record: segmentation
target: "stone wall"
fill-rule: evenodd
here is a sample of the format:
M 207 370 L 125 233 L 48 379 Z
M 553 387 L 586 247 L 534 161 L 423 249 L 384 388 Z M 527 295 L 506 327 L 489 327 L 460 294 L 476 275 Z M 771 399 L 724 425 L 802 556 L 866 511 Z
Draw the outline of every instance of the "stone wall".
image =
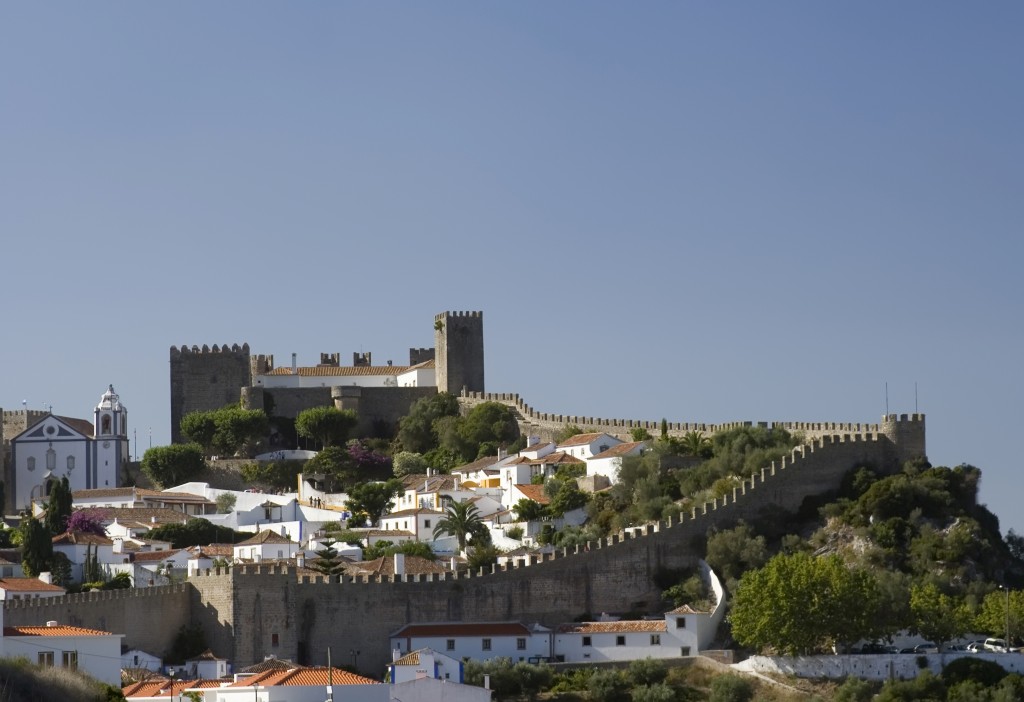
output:
M 484 355 L 483 312 L 445 312 L 435 316 L 435 374 L 437 390 L 458 395 L 461 391 L 481 392 L 485 391 L 484 378 Z
M 252 385 L 249 347 L 247 343 L 240 346 L 235 344 L 229 348 L 227 344 L 222 347 L 192 346 L 170 347 L 171 439 L 173 443 L 181 443 L 180 421 L 188 412 L 214 410 L 239 402 L 240 388 Z
M 192 587 L 185 584 L 148 588 L 99 591 L 32 600 L 8 600 L 4 602 L 3 622 L 5 626 L 39 626 L 51 620 L 64 624 L 102 630 L 125 635 L 124 643 L 162 657 L 169 648 L 181 626 L 190 623 Z

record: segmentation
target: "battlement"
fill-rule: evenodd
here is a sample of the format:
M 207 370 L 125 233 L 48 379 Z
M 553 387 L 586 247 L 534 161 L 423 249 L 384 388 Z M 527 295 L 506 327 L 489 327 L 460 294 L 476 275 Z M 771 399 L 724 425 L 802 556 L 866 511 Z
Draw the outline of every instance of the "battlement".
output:
M 188 592 L 188 586 L 183 584 L 176 584 L 143 588 L 130 588 L 100 591 L 96 590 L 80 593 L 73 593 L 55 597 L 26 599 L 9 599 L 4 601 L 3 606 L 5 612 L 17 610 L 35 610 L 52 608 L 78 604 L 104 602 L 118 600 L 150 599 L 163 597 L 169 594 L 179 594 Z
M 274 369 L 274 355 L 252 355 L 250 358 L 251 375 L 266 375 Z
M 432 346 L 428 348 L 409 348 L 409 365 L 414 366 L 427 361 L 434 360 L 435 358 L 435 350 Z
M 204 344 L 201 348 L 197 345 L 182 345 L 180 348 L 175 346 L 170 346 L 170 357 L 173 359 L 182 355 L 186 355 L 191 354 L 196 355 L 229 353 L 236 354 L 241 353 L 248 355 L 250 351 L 248 343 L 243 343 L 240 347 L 237 343 L 231 345 L 225 344 L 221 346 L 214 344 L 212 348 Z
M 372 352 L 367 352 L 363 353 L 355 352 L 353 354 L 353 367 L 367 367 L 372 366 Z
M 340 366 L 340 353 L 320 353 L 320 361 L 318 365 L 336 367 Z
M 484 312 L 480 311 L 447 311 L 435 315 L 435 321 L 443 321 L 449 318 L 482 318 Z

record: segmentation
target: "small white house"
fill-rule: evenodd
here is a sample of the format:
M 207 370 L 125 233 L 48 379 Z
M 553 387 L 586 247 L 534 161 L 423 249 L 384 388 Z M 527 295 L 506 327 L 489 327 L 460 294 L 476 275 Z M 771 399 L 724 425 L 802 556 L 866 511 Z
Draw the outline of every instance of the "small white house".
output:
M 299 544 L 273 531 L 266 530 L 258 532 L 255 536 L 234 546 L 234 560 L 243 561 L 281 560 L 294 558 L 296 552 L 300 550 Z
M 460 660 L 471 659 L 481 661 L 499 657 L 509 657 L 513 662 L 535 660 L 548 660 L 552 657 L 551 640 L 551 630 L 539 625 L 528 627 L 518 622 L 451 622 L 447 623 L 408 624 L 390 635 L 391 651 L 398 651 L 400 655 L 425 648 L 441 651 L 446 655 Z
M 616 445 L 623 443 L 621 439 L 606 433 L 600 432 L 598 433 L 583 433 L 575 435 L 558 444 L 557 451 L 562 451 L 571 456 L 585 460 L 604 452 Z
M 127 669 L 141 669 L 156 672 L 160 671 L 163 666 L 163 660 L 159 657 L 141 649 L 130 649 L 121 654 L 121 667 Z
M 624 458 L 632 456 L 639 456 L 645 451 L 646 442 L 623 442 L 615 445 L 604 451 L 593 456 L 586 460 L 587 468 L 587 476 L 605 476 L 612 485 L 618 482 L 618 474 Z
M 182 675 L 194 679 L 216 680 L 228 676 L 228 660 L 216 656 L 208 649 L 198 656 L 187 660 Z
M 35 599 L 57 597 L 66 594 L 66 589 L 48 582 L 49 574 L 45 573 L 39 578 L 29 578 L 25 577 L 0 579 L 0 600 L 14 600 Z
M 444 519 L 444 512 L 428 508 L 415 508 L 394 512 L 381 517 L 380 526 L 381 531 L 406 532 L 411 533 L 414 541 L 433 541 L 433 531 L 439 520 Z
M 3 628 L 3 654 L 7 657 L 23 657 L 42 666 L 67 668 L 84 672 L 109 685 L 121 686 L 121 643 L 123 635 L 78 627 L 62 625 L 55 621 L 50 621 L 44 626 L 19 626 Z
M 54 553 L 63 553 L 71 563 L 72 579 L 82 583 L 84 567 L 87 557 L 95 557 L 97 564 L 109 564 L 122 561 L 120 555 L 115 558 L 114 549 L 114 542 L 107 537 L 85 532 L 66 532 L 52 538 L 53 549 Z
M 389 665 L 387 680 L 392 684 L 405 682 L 425 677 L 459 683 L 464 682 L 464 667 L 462 661 L 447 655 L 439 653 L 429 648 L 424 648 L 398 657 Z

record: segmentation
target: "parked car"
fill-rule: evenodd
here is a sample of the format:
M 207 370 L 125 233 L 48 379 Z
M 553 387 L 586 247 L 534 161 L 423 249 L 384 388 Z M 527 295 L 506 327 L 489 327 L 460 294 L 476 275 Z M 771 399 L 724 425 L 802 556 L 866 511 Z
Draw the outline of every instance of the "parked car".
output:
M 984 650 L 984 640 L 976 640 L 967 644 L 965 648 L 966 651 L 976 653 Z
M 998 638 L 986 638 L 983 643 L 983 650 L 991 652 L 1003 653 L 1008 652 L 1005 640 Z
M 919 654 L 934 653 L 938 653 L 938 647 L 933 643 L 929 642 L 925 642 L 914 647 L 913 652 Z

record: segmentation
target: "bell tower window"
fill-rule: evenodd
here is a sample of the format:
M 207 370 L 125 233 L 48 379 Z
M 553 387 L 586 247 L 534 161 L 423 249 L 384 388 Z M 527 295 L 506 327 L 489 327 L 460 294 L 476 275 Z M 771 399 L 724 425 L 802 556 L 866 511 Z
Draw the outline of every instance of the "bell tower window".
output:
M 108 414 L 103 414 L 101 421 L 101 433 L 106 434 L 111 434 L 111 416 Z

